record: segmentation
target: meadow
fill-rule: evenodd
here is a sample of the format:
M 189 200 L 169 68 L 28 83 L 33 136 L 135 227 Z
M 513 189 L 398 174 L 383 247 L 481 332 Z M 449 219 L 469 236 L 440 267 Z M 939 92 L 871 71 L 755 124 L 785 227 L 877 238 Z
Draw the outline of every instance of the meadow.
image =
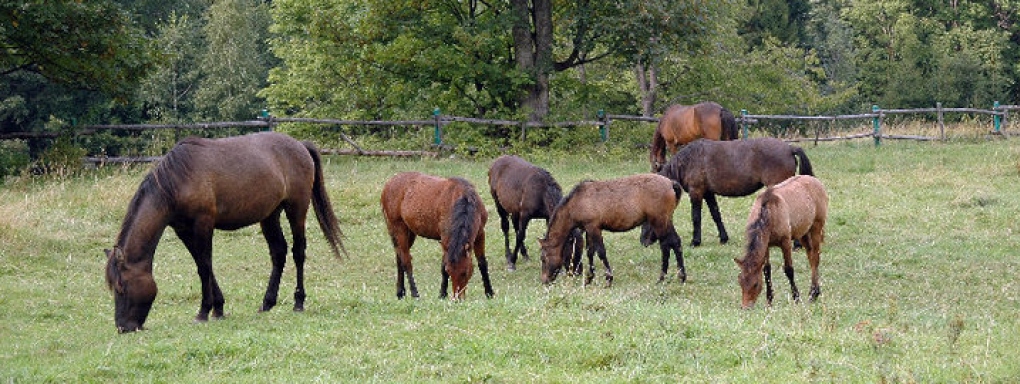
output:
M 149 166 L 111 167 L 59 177 L 24 177 L 7 180 L 0 193 L 0 382 L 497 382 L 1020 382 L 1020 282 L 1020 149 L 1014 141 L 998 139 L 935 143 L 885 142 L 878 149 L 868 141 L 802 144 L 830 195 L 830 212 L 821 263 L 822 293 L 817 303 L 792 302 L 786 278 L 776 272 L 774 306 L 740 310 L 735 257 L 742 257 L 744 225 L 753 197 L 719 199 L 731 241 L 721 245 L 706 209 L 703 221 L 704 245 L 690 248 L 690 207 L 686 197 L 673 216 L 683 240 L 688 282 L 680 285 L 674 275 L 658 285 L 659 247 L 642 248 L 636 231 L 606 235 L 607 253 L 616 277 L 612 287 L 606 289 L 599 264 L 595 284 L 585 286 L 580 278 L 563 276 L 550 286 L 540 284 L 537 238 L 545 232 L 544 220 L 533 223 L 527 236 L 532 260 L 519 262 L 516 272 L 507 272 L 499 223 L 485 179 L 491 157 L 394 160 L 330 155 L 325 169 L 328 188 L 344 232 L 348 258 L 334 260 L 318 227 L 310 222 L 306 312 L 292 312 L 293 269 L 285 271 L 279 305 L 269 313 L 257 313 L 269 272 L 268 252 L 257 227 L 215 234 L 213 262 L 227 301 L 227 318 L 202 324 L 191 323 L 201 297 L 194 262 L 170 230 L 165 234 L 156 254 L 154 275 L 160 290 L 144 331 L 121 335 L 113 327 L 113 299 L 104 282 L 105 249 L 112 246 L 129 200 Z M 421 299 L 395 299 L 395 260 L 377 200 L 384 181 L 395 173 L 411 170 L 470 179 L 478 188 L 488 209 L 487 254 L 496 297 L 485 299 L 477 272 L 468 287 L 466 300 L 457 303 L 438 299 L 440 246 L 422 238 L 412 247 Z M 570 154 L 537 152 L 523 156 L 549 170 L 567 190 L 582 179 L 605 179 L 648 171 L 645 151 L 600 147 Z M 798 285 L 806 296 L 809 275 L 803 250 L 794 254 Z M 780 265 L 779 249 L 772 249 L 773 260 Z

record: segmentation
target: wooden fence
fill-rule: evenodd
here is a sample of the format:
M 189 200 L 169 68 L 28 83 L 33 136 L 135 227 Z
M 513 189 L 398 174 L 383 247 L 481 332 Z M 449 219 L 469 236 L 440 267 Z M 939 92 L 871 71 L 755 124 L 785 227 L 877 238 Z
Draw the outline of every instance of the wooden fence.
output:
M 454 122 L 473 124 L 510 127 L 520 130 L 521 140 L 525 137 L 529 129 L 544 128 L 598 127 L 601 141 L 608 141 L 610 129 L 614 121 L 625 121 L 655 123 L 659 121 L 658 117 L 607 114 L 599 110 L 596 120 L 572 121 L 548 123 L 487 119 L 443 115 L 436 108 L 431 119 L 394 121 L 374 121 L 279 117 L 266 116 L 257 120 L 248 121 L 181 124 L 147 124 L 87 125 L 72 127 L 74 136 L 88 136 L 104 130 L 124 130 L 128 131 L 243 128 L 271 130 L 279 123 L 300 123 L 339 126 L 426 126 L 434 128 L 433 146 L 438 151 L 416 151 L 366 150 L 341 131 L 338 135 L 353 149 L 323 149 L 323 153 L 368 156 L 437 156 L 439 150 L 452 148 L 443 139 L 443 128 Z M 882 139 L 903 140 L 946 140 L 944 117 L 945 113 L 960 113 L 992 116 L 989 134 L 1006 136 L 1005 126 L 1011 111 L 1020 110 L 1020 105 L 995 105 L 992 109 L 958 108 L 943 108 L 940 103 L 934 108 L 904 109 L 882 109 L 874 105 L 869 113 L 849 115 L 809 116 L 785 115 L 756 115 L 742 109 L 736 118 L 744 137 L 749 137 L 749 126 L 770 120 L 833 122 L 847 120 L 871 120 L 872 130 L 839 136 L 820 137 L 818 130 L 813 137 L 785 138 L 789 141 L 829 141 L 873 138 L 876 145 L 880 145 Z M 935 114 L 940 136 L 894 135 L 882 133 L 882 121 L 887 115 Z M 0 134 L 0 140 L 11 139 L 42 139 L 59 137 L 59 132 L 14 132 Z M 103 163 L 149 162 L 159 157 L 123 158 L 87 158 L 86 162 Z

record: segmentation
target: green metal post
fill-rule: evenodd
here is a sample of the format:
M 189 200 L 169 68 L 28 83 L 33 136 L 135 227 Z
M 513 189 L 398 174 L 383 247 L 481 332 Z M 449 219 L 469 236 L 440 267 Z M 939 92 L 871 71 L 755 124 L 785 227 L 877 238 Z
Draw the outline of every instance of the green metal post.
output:
M 997 114 L 993 116 L 994 127 L 994 131 L 996 134 L 1000 133 L 1001 125 L 1001 116 Z M 999 101 L 994 102 L 993 110 L 998 113 L 999 105 L 1000 107 Z
M 435 121 L 434 140 L 434 145 L 438 146 L 442 144 L 441 131 L 440 112 L 440 108 L 436 107 L 433 112 L 434 117 Z
M 872 105 L 872 112 L 877 115 L 873 117 L 873 125 L 874 133 L 873 131 L 874 142 L 876 147 L 880 146 L 881 142 L 880 116 L 878 115 L 880 108 L 876 105 Z
M 599 122 L 599 126 L 600 136 L 603 143 L 608 142 L 608 128 L 606 122 L 606 116 L 605 111 L 601 109 L 597 111 L 597 115 Z
M 740 111 L 741 115 L 741 124 L 742 134 L 743 139 L 747 139 L 749 135 L 747 122 L 747 118 L 748 112 L 745 108 Z

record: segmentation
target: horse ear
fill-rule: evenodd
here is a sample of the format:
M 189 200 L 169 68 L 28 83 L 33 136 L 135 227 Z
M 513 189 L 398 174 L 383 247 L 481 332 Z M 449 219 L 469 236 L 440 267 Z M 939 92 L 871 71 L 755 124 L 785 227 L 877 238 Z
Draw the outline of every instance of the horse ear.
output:
M 738 266 L 742 266 L 742 260 L 741 260 L 737 258 L 733 258 L 733 259 Z

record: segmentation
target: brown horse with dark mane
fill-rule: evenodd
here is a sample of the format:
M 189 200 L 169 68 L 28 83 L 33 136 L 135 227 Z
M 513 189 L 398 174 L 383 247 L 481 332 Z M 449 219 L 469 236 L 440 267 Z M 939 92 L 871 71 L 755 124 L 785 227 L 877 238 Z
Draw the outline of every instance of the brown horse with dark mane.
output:
M 667 273 L 670 249 L 675 253 L 678 267 L 678 277 L 681 282 L 686 282 L 686 275 L 682 254 L 682 242 L 673 225 L 672 216 L 682 192 L 679 185 L 665 177 L 654 174 L 641 174 L 607 181 L 586 181 L 579 183 L 557 207 L 552 215 L 545 238 L 539 239 L 542 250 L 542 282 L 549 285 L 566 263 L 564 255 L 569 248 L 567 240 L 571 231 L 578 227 L 585 232 L 588 252 L 589 269 L 585 284 L 589 284 L 593 280 L 595 271 L 593 256 L 597 252 L 606 270 L 605 278 L 608 286 L 612 284 L 613 276 L 607 257 L 601 231 L 623 232 L 645 224 L 659 242 L 662 256 L 662 266 L 659 282 L 663 281 Z M 575 259 L 581 256 L 577 253 Z
M 165 228 L 170 226 L 194 258 L 202 287 L 202 301 L 195 321 L 207 321 L 211 310 L 213 318 L 223 318 L 224 298 L 213 272 L 212 259 L 212 241 L 214 229 L 233 230 L 259 223 L 269 248 L 272 264 L 268 285 L 260 311 L 267 311 L 276 305 L 280 281 L 286 259 L 287 243 L 280 222 L 281 211 L 286 214 L 293 237 L 293 257 L 296 268 L 295 311 L 303 310 L 305 296 L 303 270 L 306 254 L 305 220 L 310 202 L 314 207 L 319 224 L 337 258 L 342 247 L 340 230 L 324 185 L 320 155 L 312 143 L 297 141 L 280 133 L 257 133 L 250 135 L 219 139 L 188 138 L 181 141 L 159 161 L 141 183 L 130 203 L 114 248 L 107 251 L 106 280 L 115 297 L 115 322 L 120 333 L 141 330 L 157 294 L 157 288 L 152 273 L 154 253 Z
M 771 268 L 768 248 L 774 246 L 781 247 L 784 259 L 784 272 L 790 283 L 793 300 L 799 300 L 799 293 L 795 283 L 792 256 L 793 240 L 798 239 L 806 251 L 811 273 L 810 301 L 815 301 L 821 292 L 820 288 L 818 268 L 829 201 L 825 188 L 819 180 L 811 176 L 800 175 L 765 190 L 756 199 L 749 214 L 746 232 L 747 244 L 744 259 L 734 259 L 740 269 L 738 281 L 742 291 L 742 307 L 746 309 L 753 307 L 761 291 L 761 281 L 764 274 L 767 304 L 771 305 L 774 296 L 771 279 Z
M 666 162 L 668 156 L 676 152 L 679 147 L 698 139 L 705 139 L 726 141 L 739 139 L 739 134 L 735 118 L 729 110 L 714 102 L 704 102 L 693 105 L 673 105 L 668 108 L 660 119 L 651 141 L 650 160 L 653 172 L 658 172 Z
M 487 269 L 484 229 L 487 219 L 487 214 L 481 199 L 470 182 L 461 178 L 442 178 L 415 172 L 406 172 L 395 175 L 385 184 L 381 197 L 381 203 L 389 234 L 396 251 L 397 271 L 397 298 L 402 299 L 405 295 L 404 277 L 406 273 L 412 297 L 419 297 L 414 277 L 410 249 L 417 236 L 440 241 L 443 250 L 440 298 L 446 298 L 448 285 L 452 279 L 454 300 L 462 298 L 473 270 L 472 262 L 469 253 L 473 252 L 481 274 L 486 295 L 491 298 L 494 294 Z
M 777 184 L 796 174 L 799 161 L 799 173 L 803 175 L 813 175 L 811 164 L 803 149 L 788 144 L 781 140 L 773 138 L 759 138 L 746 140 L 726 141 L 697 140 L 682 148 L 663 168 L 659 173 L 679 182 L 688 194 L 691 202 L 693 227 L 692 246 L 701 245 L 701 223 L 702 199 L 706 202 L 718 230 L 721 243 L 728 242 L 728 235 L 723 224 L 716 199 L 716 195 L 731 197 L 748 196 L 763 187 Z
M 488 172 L 488 180 L 491 194 L 494 200 L 504 238 L 507 263 L 510 270 L 515 270 L 518 253 L 527 261 L 528 256 L 525 244 L 525 238 L 528 225 L 531 219 L 546 219 L 546 223 L 562 197 L 562 191 L 560 186 L 548 171 L 536 166 L 517 156 L 505 155 L 495 159 Z M 584 246 L 577 237 L 581 232 L 574 230 L 568 241 L 575 244 L 575 249 Z M 511 252 L 509 234 L 511 219 L 513 224 L 515 235 L 515 246 Z

